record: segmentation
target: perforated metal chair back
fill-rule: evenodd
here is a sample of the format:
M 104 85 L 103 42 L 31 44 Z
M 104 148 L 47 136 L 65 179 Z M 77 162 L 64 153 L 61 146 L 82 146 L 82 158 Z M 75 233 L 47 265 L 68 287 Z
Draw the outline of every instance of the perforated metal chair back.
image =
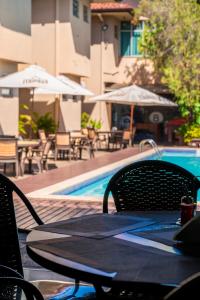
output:
M 16 222 L 15 211 L 13 199 L 13 191 L 19 196 L 26 206 L 35 220 L 38 225 L 43 224 L 42 220 L 39 217 L 33 208 L 31 204 L 24 194 L 22 193 L 14 183 L 2 174 L 0 174 L 0 240 L 1 244 L 0 255 L 0 264 L 11 268 L 23 275 L 23 271 L 22 266 L 20 251 L 18 237 L 18 232 Z
M 113 197 L 117 211 L 130 211 L 139 210 L 143 211 L 150 210 L 179 210 L 181 198 L 183 196 L 192 196 L 195 202 L 197 198 L 197 192 L 200 187 L 200 182 L 192 173 L 174 164 L 168 162 L 155 160 L 146 160 L 142 161 L 136 162 L 121 169 L 112 177 L 108 185 L 104 194 L 103 205 L 103 212 L 108 213 L 108 204 L 109 194 L 111 193 Z

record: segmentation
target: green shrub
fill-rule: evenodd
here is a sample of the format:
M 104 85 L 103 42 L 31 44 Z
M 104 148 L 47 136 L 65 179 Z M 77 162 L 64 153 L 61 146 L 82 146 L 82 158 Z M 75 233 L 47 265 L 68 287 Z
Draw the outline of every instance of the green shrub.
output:
M 47 134 L 51 133 L 55 133 L 55 132 L 57 128 L 56 124 L 50 112 L 45 113 L 44 115 L 40 115 L 36 112 L 32 112 L 28 106 L 22 103 L 21 107 L 29 113 L 25 114 L 20 114 L 19 117 L 19 122 L 18 126 L 19 134 L 25 137 L 32 137 L 32 134 L 36 134 L 38 131 L 38 129 L 44 129 Z
M 191 123 L 186 123 L 188 124 L 185 124 L 179 127 L 179 130 L 178 130 L 183 137 L 184 138 L 184 142 L 187 143 L 191 142 L 191 140 L 196 138 L 200 138 L 200 125 L 195 123 L 189 124 Z
M 84 112 L 83 112 L 81 116 L 81 128 L 85 128 L 89 127 L 99 130 L 97 129 L 101 129 L 102 125 L 102 121 L 100 120 L 92 119 L 88 113 Z
M 36 127 L 37 125 L 37 130 L 40 129 L 45 129 L 43 130 L 47 133 L 45 134 L 54 133 L 55 133 L 57 128 L 56 124 L 50 112 L 48 112 L 43 115 L 41 115 L 41 116 L 35 113 L 34 112 Z

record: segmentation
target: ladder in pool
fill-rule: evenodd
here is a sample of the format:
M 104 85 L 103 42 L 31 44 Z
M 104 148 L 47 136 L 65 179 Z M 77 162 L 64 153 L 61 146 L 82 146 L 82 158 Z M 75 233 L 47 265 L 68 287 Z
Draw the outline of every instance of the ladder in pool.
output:
M 148 144 L 153 148 L 155 152 L 158 156 L 159 160 L 161 157 L 161 153 L 156 143 L 153 139 L 146 139 L 142 140 L 139 144 L 139 151 L 141 152 L 143 151 L 143 147 L 147 144 Z

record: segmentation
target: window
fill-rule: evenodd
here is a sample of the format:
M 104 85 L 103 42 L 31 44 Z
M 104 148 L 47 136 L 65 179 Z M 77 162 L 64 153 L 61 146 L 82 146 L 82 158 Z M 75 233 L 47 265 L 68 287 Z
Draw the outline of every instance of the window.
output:
M 124 56 L 141 56 L 141 54 L 139 50 L 139 40 L 142 34 L 144 27 L 144 22 L 141 22 L 137 25 L 136 26 L 131 24 L 130 22 L 123 22 L 125 21 L 121 22 L 121 55 Z
M 79 0 L 73 0 L 73 16 L 79 17 Z
M 89 21 L 88 11 L 88 7 L 85 5 L 83 5 L 83 20 L 88 23 Z

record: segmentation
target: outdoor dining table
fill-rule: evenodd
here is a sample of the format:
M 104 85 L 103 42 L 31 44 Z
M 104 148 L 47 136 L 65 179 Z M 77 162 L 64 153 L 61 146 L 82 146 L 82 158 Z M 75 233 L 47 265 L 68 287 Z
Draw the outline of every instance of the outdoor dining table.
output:
M 112 287 L 117 283 L 147 282 L 151 282 L 169 285 L 176 285 L 186 278 L 200 270 L 200 257 L 191 255 L 183 250 L 173 239 L 174 234 L 182 227 L 176 224 L 180 213 L 170 211 L 160 212 L 140 212 L 117 214 L 101 214 L 89 215 L 36 227 L 28 236 L 27 241 L 27 250 L 30 257 L 42 266 L 63 275 L 82 280 L 97 285 Z

